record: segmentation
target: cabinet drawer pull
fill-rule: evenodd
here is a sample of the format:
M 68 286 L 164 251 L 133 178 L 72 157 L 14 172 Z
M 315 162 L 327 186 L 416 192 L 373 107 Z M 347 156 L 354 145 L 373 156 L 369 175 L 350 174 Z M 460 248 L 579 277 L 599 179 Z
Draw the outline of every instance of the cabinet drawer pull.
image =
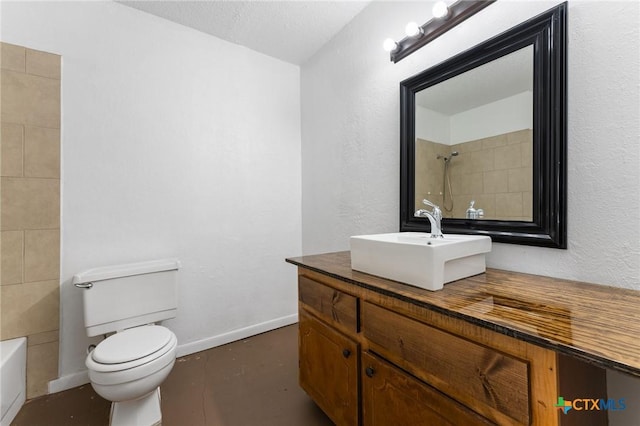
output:
M 348 349 L 344 349 L 342 352 L 342 353 L 344 357 L 344 358 L 348 358 L 351 354 L 351 351 Z
M 375 371 L 372 367 L 367 367 L 365 370 L 366 375 L 371 378 L 374 375 Z

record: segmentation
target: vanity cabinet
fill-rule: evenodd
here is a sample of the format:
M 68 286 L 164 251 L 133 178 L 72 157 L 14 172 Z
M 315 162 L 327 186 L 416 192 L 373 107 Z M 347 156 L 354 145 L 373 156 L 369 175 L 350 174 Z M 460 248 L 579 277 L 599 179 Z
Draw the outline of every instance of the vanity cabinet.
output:
M 303 275 L 299 279 L 299 384 L 337 425 L 350 425 L 383 426 L 395 424 L 454 425 L 488 425 L 493 423 L 462 403 L 486 404 L 486 411 L 492 412 L 491 406 L 496 404 L 519 421 L 504 424 L 528 424 L 528 397 L 527 364 L 402 316 Z
M 566 416 L 556 405 L 560 396 L 566 401 L 576 398 L 607 398 L 605 372 L 602 367 L 527 340 L 513 333 L 503 332 L 476 324 L 468 305 L 456 303 L 457 311 L 448 312 L 435 305 L 424 304 L 421 300 L 439 300 L 452 290 L 451 283 L 442 292 L 431 292 L 349 270 L 348 253 L 338 256 L 340 267 L 325 264 L 332 254 L 307 257 L 291 261 L 298 265 L 299 315 L 299 384 L 338 426 L 437 425 L 583 425 L 607 425 L 607 411 L 576 411 Z M 546 333 L 541 327 L 560 327 L 561 321 L 549 322 L 534 315 L 528 325 L 533 332 Z M 479 312 L 487 311 L 489 305 L 486 298 L 480 298 Z M 508 312 L 513 315 L 515 301 L 510 299 Z M 315 260 L 307 265 L 308 258 Z

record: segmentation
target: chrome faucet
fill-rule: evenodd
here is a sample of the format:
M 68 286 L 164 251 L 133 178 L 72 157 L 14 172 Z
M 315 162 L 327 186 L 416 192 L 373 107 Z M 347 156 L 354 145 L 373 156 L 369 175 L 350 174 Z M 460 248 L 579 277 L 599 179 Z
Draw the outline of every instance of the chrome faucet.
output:
M 439 207 L 428 200 L 423 198 L 423 204 L 432 207 L 431 211 L 425 209 L 421 209 L 417 210 L 414 214 L 415 217 L 426 217 L 429 219 L 431 227 L 431 238 L 444 238 L 441 229 L 441 225 L 442 215 L 441 211 Z

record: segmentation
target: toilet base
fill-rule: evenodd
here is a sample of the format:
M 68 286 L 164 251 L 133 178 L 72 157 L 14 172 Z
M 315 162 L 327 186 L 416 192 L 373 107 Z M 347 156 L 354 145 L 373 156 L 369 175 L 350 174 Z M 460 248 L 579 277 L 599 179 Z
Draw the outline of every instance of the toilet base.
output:
M 153 391 L 135 400 L 118 402 L 112 402 L 110 417 L 110 426 L 157 426 L 161 425 L 162 416 L 161 411 L 161 405 L 160 388 L 158 387 Z

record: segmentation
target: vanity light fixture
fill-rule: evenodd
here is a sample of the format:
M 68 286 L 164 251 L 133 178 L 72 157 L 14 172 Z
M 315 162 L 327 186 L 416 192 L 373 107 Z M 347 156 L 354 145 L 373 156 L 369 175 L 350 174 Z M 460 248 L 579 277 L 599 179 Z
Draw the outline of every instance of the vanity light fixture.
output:
M 395 63 L 412 53 L 460 23 L 496 1 L 497 0 L 459 0 L 449 6 L 443 1 L 439 1 L 434 4 L 432 11 L 434 18 L 420 26 L 414 22 L 408 23 L 405 30 L 407 37 L 397 42 L 392 39 L 386 39 L 383 44 L 384 50 L 390 52 L 390 60 Z
M 432 13 L 434 18 L 439 19 L 448 17 L 449 12 L 449 8 L 446 3 L 447 2 L 441 1 L 437 1 L 434 5 L 432 9 Z
M 405 32 L 406 36 L 410 38 L 414 38 L 422 36 L 424 32 L 423 28 L 419 26 L 416 22 L 410 22 L 406 25 L 405 30 Z
M 386 38 L 383 44 L 383 49 L 388 52 L 392 52 L 397 50 L 399 46 L 397 42 L 390 38 Z

